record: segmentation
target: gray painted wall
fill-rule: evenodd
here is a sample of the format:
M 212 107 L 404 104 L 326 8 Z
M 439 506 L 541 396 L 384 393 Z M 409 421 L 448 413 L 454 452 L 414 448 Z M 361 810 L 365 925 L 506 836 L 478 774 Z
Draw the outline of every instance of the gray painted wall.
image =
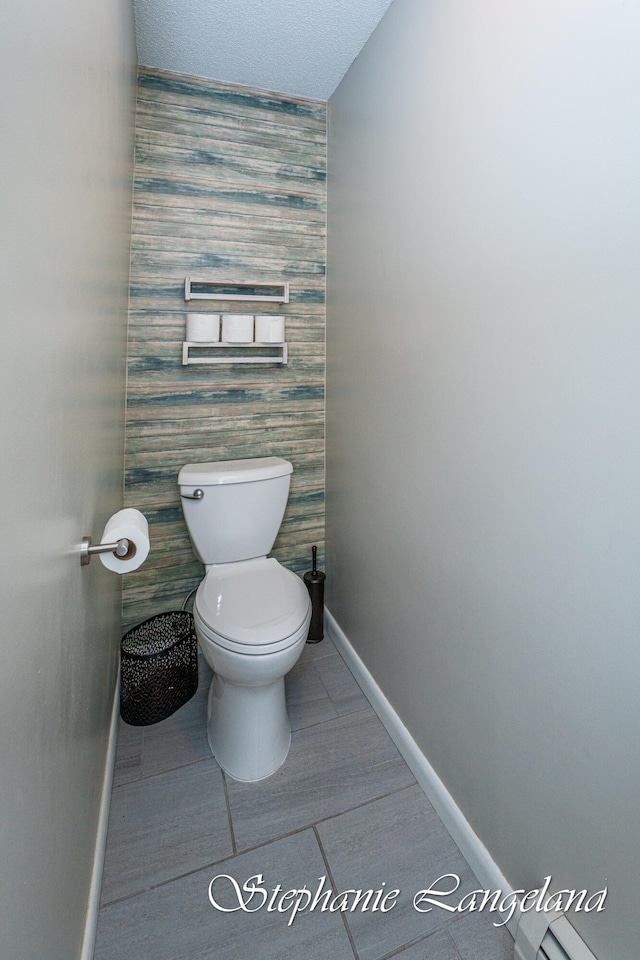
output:
M 84 534 L 99 539 L 106 520 L 122 503 L 124 385 L 134 86 L 133 18 L 130 1 L 69 0 L 63 6 L 42 0 L 3 5 L 0 37 L 3 102 L 0 195 L 0 285 L 3 314 L 3 373 L 0 383 L 2 471 L 0 489 L 3 545 L 0 578 L 2 621 L 0 689 L 0 956 L 14 960 L 70 960 L 80 955 L 89 890 L 109 728 L 117 670 L 121 583 L 98 562 L 81 571 L 76 547 Z
M 617 960 L 637 954 L 639 746 L 640 490 L 640 119 L 635 92 L 640 87 L 640 14 L 636 5 L 558 0 L 521 4 L 396 0 L 329 104 L 327 423 L 327 562 L 329 607 L 509 881 L 528 890 L 551 873 L 555 887 L 610 889 L 605 912 L 572 920 L 600 960 Z

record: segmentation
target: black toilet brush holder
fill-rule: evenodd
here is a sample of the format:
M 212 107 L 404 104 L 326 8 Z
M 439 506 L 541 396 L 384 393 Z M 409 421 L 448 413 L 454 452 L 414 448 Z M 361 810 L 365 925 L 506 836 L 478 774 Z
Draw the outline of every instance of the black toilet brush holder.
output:
M 306 584 L 312 602 L 312 612 L 307 643 L 316 643 L 322 640 L 324 635 L 323 629 L 324 617 L 324 592 L 325 574 L 317 569 L 317 548 L 314 544 L 312 548 L 312 570 L 305 573 L 303 579 Z

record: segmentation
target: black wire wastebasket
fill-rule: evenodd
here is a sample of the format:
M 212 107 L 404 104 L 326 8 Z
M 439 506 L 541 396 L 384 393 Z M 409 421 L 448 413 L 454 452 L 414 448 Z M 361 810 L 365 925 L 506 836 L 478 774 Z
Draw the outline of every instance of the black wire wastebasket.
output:
M 127 724 L 138 726 L 154 724 L 169 717 L 193 696 L 198 686 L 198 668 L 197 641 L 192 613 L 184 611 L 173 611 L 155 615 L 127 632 L 121 640 L 121 688 L 120 715 Z

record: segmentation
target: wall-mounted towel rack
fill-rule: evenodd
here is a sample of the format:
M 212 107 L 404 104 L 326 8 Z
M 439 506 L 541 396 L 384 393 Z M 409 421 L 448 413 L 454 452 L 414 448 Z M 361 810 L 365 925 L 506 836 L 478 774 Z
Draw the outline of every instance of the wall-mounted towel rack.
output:
M 204 280 L 186 277 L 184 301 L 197 300 L 252 301 L 289 303 L 289 282 L 277 282 L 225 281 L 216 281 Z
M 287 342 L 254 341 L 250 342 L 184 340 L 182 352 L 182 365 L 200 364 L 263 363 L 288 364 Z M 185 277 L 185 301 L 196 300 L 209 300 L 289 303 L 289 282 L 219 281 L 203 280 Z M 223 334 L 225 317 L 233 318 L 232 314 L 223 314 Z M 254 316 L 248 316 L 252 323 Z M 279 329 L 275 336 L 281 335 Z M 262 337 L 266 334 L 261 329 Z
M 267 363 L 288 364 L 288 346 L 286 342 L 278 343 L 261 343 L 257 342 L 237 344 L 225 342 L 206 342 L 184 341 L 182 352 L 182 365 L 196 364 Z M 197 350 L 221 352 L 221 356 L 214 356 L 208 353 L 190 355 L 190 350 Z M 266 350 L 274 350 L 279 352 L 267 354 Z M 222 355 L 223 350 L 227 350 L 227 355 Z M 251 351 L 262 350 L 260 354 Z

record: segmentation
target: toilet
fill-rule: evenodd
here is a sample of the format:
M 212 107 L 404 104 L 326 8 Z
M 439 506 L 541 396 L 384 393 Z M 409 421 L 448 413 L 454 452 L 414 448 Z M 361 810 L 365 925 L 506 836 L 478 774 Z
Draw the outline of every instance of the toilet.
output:
M 292 738 L 285 700 L 284 677 L 297 661 L 307 639 L 312 605 L 304 582 L 268 554 L 275 540 L 286 508 L 293 467 L 285 458 L 269 457 L 184 465 L 177 476 L 183 512 L 195 554 L 205 567 L 205 576 L 197 589 L 194 607 L 195 628 L 200 648 L 213 673 L 208 699 L 207 728 L 210 748 L 223 770 L 239 781 L 257 781 L 272 775 L 286 759 Z

